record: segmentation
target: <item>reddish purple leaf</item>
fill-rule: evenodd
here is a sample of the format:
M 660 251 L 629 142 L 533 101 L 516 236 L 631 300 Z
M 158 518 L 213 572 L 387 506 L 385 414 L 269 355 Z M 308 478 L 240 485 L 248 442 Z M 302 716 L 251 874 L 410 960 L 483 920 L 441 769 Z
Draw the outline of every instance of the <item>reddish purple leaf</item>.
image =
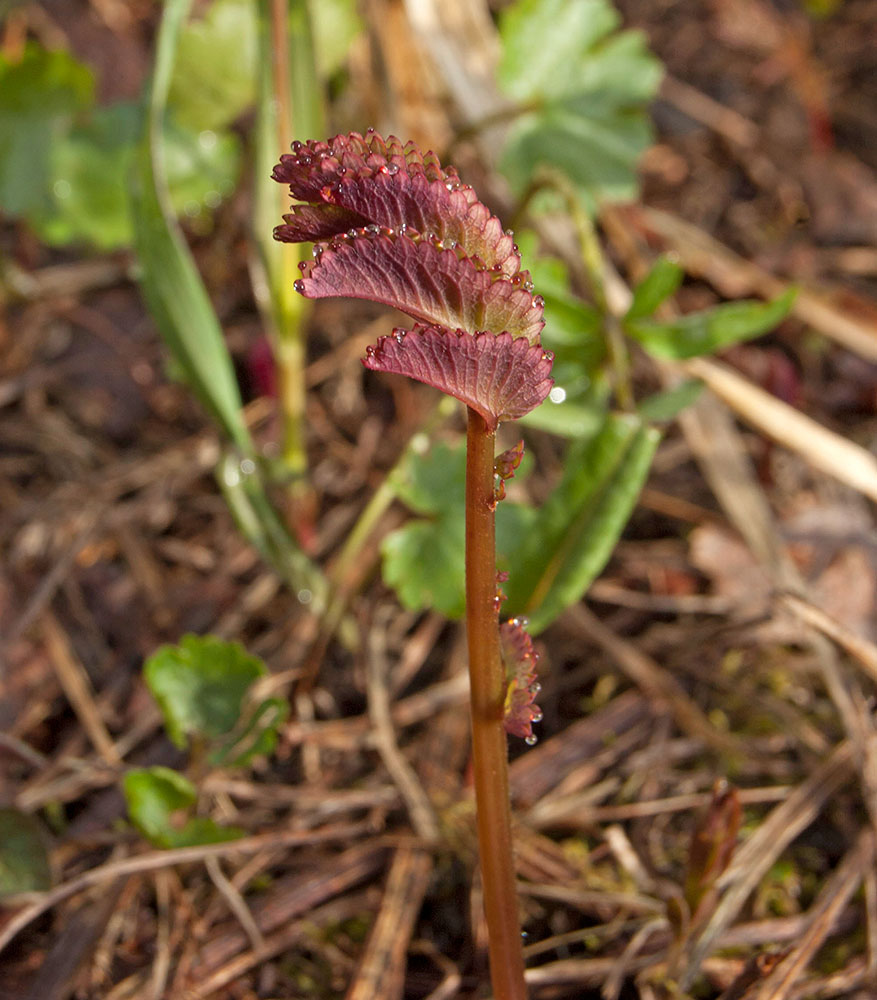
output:
M 393 136 L 386 141 L 372 131 L 365 138 L 356 133 L 323 142 L 295 143 L 291 154 L 284 155 L 272 174 L 276 180 L 289 184 L 293 197 L 312 203 L 309 215 L 326 217 L 320 226 L 300 226 L 297 218 L 286 217 L 287 224 L 274 230 L 277 239 L 295 242 L 326 238 L 369 223 L 392 229 L 405 227 L 425 236 L 432 236 L 446 245 L 458 244 L 464 255 L 511 277 L 520 270 L 520 258 L 510 233 L 504 232 L 498 219 L 477 198 L 472 188 L 462 183 L 453 168 L 443 169 L 432 153 L 422 156 L 412 142 L 404 146 Z M 293 217 L 300 214 L 299 208 L 293 208 Z
M 320 242 L 328 240 L 352 228 L 359 228 L 365 226 L 368 220 L 349 210 L 335 205 L 293 205 L 291 214 L 284 215 L 285 224 L 276 227 L 274 231 L 275 238 L 283 242 Z
M 536 344 L 543 325 L 543 301 L 524 287 L 528 280 L 527 272 L 520 272 L 511 279 L 499 273 L 480 269 L 457 249 L 443 248 L 434 241 L 371 226 L 332 240 L 324 250 L 317 246 L 315 260 L 302 263 L 303 278 L 296 282 L 296 289 L 309 298 L 337 296 L 364 298 L 390 305 L 423 322 L 474 333 L 480 331 L 506 332 Z
M 463 331 L 417 325 L 409 332 L 395 330 L 394 335 L 380 338 L 376 345 L 368 348 L 363 364 L 372 370 L 404 374 L 450 394 L 481 414 L 492 429 L 499 421 L 518 418 L 531 410 L 545 399 L 553 384 L 550 374 L 552 357 L 538 345 L 531 346 L 522 338 L 514 339 L 507 333 L 496 335 L 489 333 L 471 334 Z
M 407 374 L 450 393 L 481 413 L 490 424 L 523 415 L 543 400 L 551 387 L 551 356 L 542 350 L 543 300 L 533 294 L 529 273 L 520 269 L 520 256 L 511 236 L 452 167 L 442 167 L 436 156 L 370 130 L 363 136 L 355 132 L 325 141 L 296 142 L 275 168 L 274 179 L 289 184 L 292 195 L 307 204 L 295 205 L 274 234 L 282 241 L 315 243 L 314 260 L 302 263 L 296 289 L 310 299 L 334 296 L 364 298 L 395 307 L 419 322 L 405 340 L 403 330 L 371 347 L 364 362 L 368 368 Z
M 542 720 L 542 712 L 534 702 L 541 688 L 537 680 L 536 665 L 539 657 L 533 645 L 532 639 L 525 630 L 523 620 L 515 618 L 500 625 L 501 650 L 508 683 L 505 701 L 504 725 L 507 732 L 523 738 L 530 744 L 536 741 L 531 725 Z

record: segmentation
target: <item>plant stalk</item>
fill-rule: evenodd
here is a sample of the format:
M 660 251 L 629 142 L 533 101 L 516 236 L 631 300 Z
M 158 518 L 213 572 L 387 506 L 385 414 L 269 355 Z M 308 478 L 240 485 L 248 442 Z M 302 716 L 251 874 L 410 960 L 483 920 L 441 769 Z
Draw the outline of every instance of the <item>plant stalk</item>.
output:
M 485 912 L 488 931 L 491 978 L 495 1000 L 526 1000 L 523 951 L 513 859 L 506 734 L 503 724 L 506 677 L 501 657 L 496 598 L 494 467 L 495 434 L 476 411 L 468 409 L 466 492 L 466 606 L 471 698 L 473 757 L 479 851 Z

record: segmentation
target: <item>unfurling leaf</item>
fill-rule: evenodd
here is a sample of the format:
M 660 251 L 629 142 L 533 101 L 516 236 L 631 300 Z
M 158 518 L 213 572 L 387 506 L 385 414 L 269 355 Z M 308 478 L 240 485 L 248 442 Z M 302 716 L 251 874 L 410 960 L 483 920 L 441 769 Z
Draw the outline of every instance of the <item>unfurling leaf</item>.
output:
M 523 738 L 530 744 L 536 741 L 531 725 L 542 720 L 542 712 L 534 702 L 541 688 L 537 680 L 536 665 L 539 658 L 531 638 L 525 630 L 525 620 L 514 618 L 500 625 L 501 654 L 506 671 L 507 683 L 504 711 L 504 725 L 507 732 Z
M 737 790 L 723 781 L 717 781 L 714 787 L 710 804 L 693 832 L 684 887 L 684 897 L 694 921 L 715 894 L 717 881 L 728 866 L 735 850 L 742 819 L 742 811 Z
M 405 374 L 445 391 L 481 414 L 492 428 L 501 420 L 523 416 L 544 400 L 552 385 L 549 375 L 552 356 L 541 349 L 544 301 L 534 293 L 530 275 L 520 269 L 520 254 L 511 236 L 452 167 L 443 168 L 433 153 L 422 154 L 412 142 L 405 145 L 392 136 L 385 140 L 370 129 L 365 136 L 354 133 L 323 141 L 296 142 L 273 171 L 275 180 L 289 184 L 292 196 L 307 203 L 294 206 L 274 235 L 283 242 L 315 242 L 314 259 L 303 263 L 296 289 L 309 299 L 337 296 L 367 299 L 395 307 L 418 321 L 410 333 L 398 330 L 369 349 L 364 364 L 370 369 Z
M 520 270 L 520 258 L 510 233 L 504 232 L 498 219 L 479 201 L 473 189 L 461 181 L 454 167 L 442 168 L 433 153 L 422 154 L 411 141 L 404 146 L 392 135 L 385 141 L 371 130 L 365 138 L 355 133 L 323 142 L 293 143 L 293 153 L 282 156 L 274 172 L 274 180 L 289 184 L 292 196 L 312 205 L 295 207 L 276 232 L 278 239 L 293 242 L 324 240 L 370 223 L 392 229 L 410 229 L 449 245 L 459 245 L 463 254 L 511 277 Z

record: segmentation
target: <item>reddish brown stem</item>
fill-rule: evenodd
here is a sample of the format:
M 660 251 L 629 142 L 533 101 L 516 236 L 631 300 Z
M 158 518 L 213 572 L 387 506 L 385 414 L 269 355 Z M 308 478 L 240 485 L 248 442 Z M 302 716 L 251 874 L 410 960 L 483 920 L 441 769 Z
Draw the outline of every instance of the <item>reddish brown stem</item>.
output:
M 473 756 L 479 849 L 485 911 L 489 938 L 490 966 L 494 1000 L 527 1000 L 512 843 L 506 734 L 503 725 L 506 679 L 501 657 L 496 602 L 496 580 L 494 494 L 494 458 L 495 434 L 476 411 L 468 410 L 466 497 L 466 596 L 473 744 Z

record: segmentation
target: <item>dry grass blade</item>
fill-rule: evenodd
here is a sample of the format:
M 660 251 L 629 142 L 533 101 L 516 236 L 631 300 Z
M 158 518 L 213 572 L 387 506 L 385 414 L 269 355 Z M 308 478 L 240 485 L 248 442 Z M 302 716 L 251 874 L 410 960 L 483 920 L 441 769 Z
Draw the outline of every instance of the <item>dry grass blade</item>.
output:
M 397 743 L 390 707 L 390 701 L 387 679 L 388 672 L 385 651 L 385 628 L 375 626 L 364 639 L 368 650 L 367 680 L 369 715 L 374 728 L 374 742 L 392 778 L 406 803 L 412 822 L 419 836 L 429 841 L 438 840 L 439 826 L 428 797 L 414 770 L 402 753 Z
M 405 986 L 405 957 L 416 919 L 428 886 L 433 867 L 432 856 L 422 848 L 406 845 L 397 849 L 390 870 L 380 909 L 354 982 L 346 995 L 347 1000 L 371 1000 L 376 997 L 386 1000 L 401 1000 Z
M 567 613 L 586 631 L 587 635 L 609 654 L 626 675 L 639 686 L 647 697 L 656 698 L 667 704 L 680 728 L 720 753 L 733 754 L 740 752 L 740 747 L 736 739 L 716 729 L 673 676 L 664 671 L 653 659 L 603 625 L 589 609 L 582 604 L 569 608 Z
M 95 701 L 88 676 L 75 654 L 68 638 L 53 615 L 47 612 L 43 619 L 43 630 L 49 654 L 59 682 L 90 740 L 105 762 L 111 767 L 122 767 L 122 760 L 104 723 Z
M 837 434 L 720 364 L 698 357 L 681 365 L 686 373 L 703 381 L 745 421 L 782 445 L 796 452 L 815 467 L 877 501 L 877 458 L 861 447 Z
M 48 892 L 26 906 L 10 919 L 0 933 L 0 952 L 25 927 L 38 917 L 59 903 L 89 887 L 128 875 L 235 854 L 250 854 L 273 848 L 300 846 L 352 840 L 370 831 L 369 824 L 340 825 L 313 831 L 295 831 L 265 834 L 222 843 L 156 851 L 119 861 L 112 862 L 93 868 Z
M 753 1000 L 786 1000 L 791 990 L 825 940 L 832 932 L 838 917 L 859 885 L 874 859 L 874 834 L 869 828 L 861 832 L 855 845 L 850 849 L 840 865 L 826 882 L 809 912 L 810 921 L 801 938 L 791 952 L 780 961 L 754 995 Z
M 782 597 L 782 604 L 789 608 L 798 619 L 816 629 L 832 640 L 849 654 L 864 670 L 872 680 L 877 681 L 877 645 L 853 631 L 820 608 L 797 595 L 787 594 Z
M 718 937 L 729 927 L 750 894 L 786 846 L 814 821 L 824 804 L 849 778 L 854 750 L 849 741 L 845 741 L 794 790 L 782 804 L 778 805 L 739 850 L 718 884 L 726 890 L 708 923 L 692 947 L 680 983 L 682 989 L 687 990 Z

